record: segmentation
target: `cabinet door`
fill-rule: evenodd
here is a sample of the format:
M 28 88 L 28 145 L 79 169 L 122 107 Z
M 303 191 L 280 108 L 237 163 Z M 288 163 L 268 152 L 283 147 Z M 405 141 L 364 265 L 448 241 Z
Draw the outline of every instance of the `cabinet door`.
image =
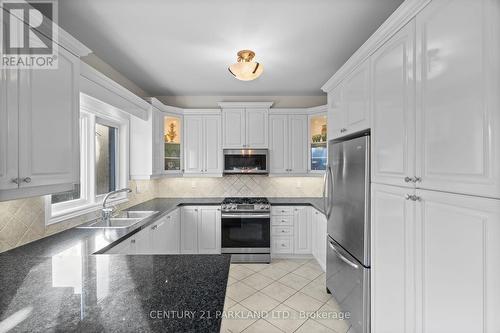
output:
M 204 159 L 203 150 L 203 118 L 199 116 L 185 116 L 184 121 L 184 143 L 185 173 L 192 173 L 197 174 L 203 172 L 204 168 L 203 157 Z
M 414 268 L 415 264 L 414 240 L 415 236 L 415 202 L 405 199 L 405 194 L 413 194 L 414 190 L 395 186 L 372 184 L 371 213 L 371 313 L 372 332 L 377 333 L 391 333 L 414 332 L 415 320 Z
M 0 190 L 13 189 L 18 188 L 17 182 L 18 174 L 18 112 L 17 89 L 18 71 L 9 69 L 0 69 L 0 157 Z
M 246 134 L 246 147 L 255 148 L 268 148 L 268 109 L 246 109 L 246 126 L 245 130 Z
M 343 135 L 343 132 L 345 125 L 344 113 L 342 101 L 342 85 L 340 85 L 327 94 L 328 102 L 328 138 L 333 139 L 337 138 Z
M 436 190 L 500 198 L 500 121 L 499 84 L 500 70 L 499 43 L 499 5 L 497 1 L 481 0 L 474 1 L 464 0 L 454 1 L 432 1 L 416 17 L 417 53 L 417 126 L 416 134 L 417 150 L 417 175 L 423 179 L 418 187 Z
M 245 108 L 240 108 L 238 109 L 223 109 L 222 113 L 223 115 L 223 148 L 243 148 L 245 145 L 245 140 L 246 136 L 245 131 Z
M 415 174 L 415 67 L 414 55 L 415 29 L 414 21 L 411 21 L 397 33 L 374 54 L 371 61 L 372 71 L 373 102 L 372 113 L 372 182 L 412 187 L 416 185 L 412 182 L 408 182 L 408 178 L 413 178 Z
M 162 236 L 161 236 L 165 243 L 164 248 L 164 253 L 169 254 L 176 254 L 180 253 L 180 241 L 181 237 L 180 230 L 180 209 L 176 209 L 176 210 L 168 215 L 162 229 Z
M 369 60 L 367 60 L 357 67 L 345 80 L 343 84 L 342 101 L 346 131 L 342 134 L 348 134 L 370 128 L 369 110 L 370 108 L 370 83 L 369 79 L 370 77 Z
M 294 254 L 312 254 L 312 229 L 311 216 L 309 207 L 295 207 L 294 210 L 293 220 L 294 224 Z
M 162 112 L 153 108 L 152 115 L 152 137 L 153 135 L 152 141 L 153 145 L 152 150 L 153 154 L 152 169 L 152 175 L 159 175 L 163 173 L 164 169 L 164 138 L 163 134 L 164 130 L 164 116 Z
M 135 250 L 133 254 L 150 254 L 152 253 L 154 249 L 151 242 L 151 238 L 153 230 L 151 230 L 151 227 L 146 227 L 138 232 L 134 235 L 132 236 L 135 241 L 134 244 Z
M 319 263 L 323 270 L 324 271 L 326 272 L 327 249 L 326 245 L 327 239 L 327 221 L 326 216 L 322 213 L 320 213 L 319 222 L 319 232 L 318 245 L 319 249 L 318 254 L 318 259 Z
M 198 222 L 198 249 L 200 254 L 221 254 L 221 218 L 220 209 L 215 207 L 200 207 L 200 218 Z
M 181 254 L 193 254 L 198 253 L 198 230 L 197 228 L 199 216 L 199 209 L 196 207 L 182 207 L 181 210 Z
M 308 119 L 306 115 L 289 115 L 289 155 L 290 153 L 289 162 L 289 172 L 296 174 L 306 174 L 308 169 L 308 153 L 307 149 L 308 141 Z
M 270 129 L 269 127 L 270 135 L 269 155 L 270 161 L 270 172 L 275 174 L 288 173 L 289 163 L 288 124 L 288 115 L 270 115 Z
M 79 182 L 79 70 L 80 60 L 63 48 L 59 46 L 58 61 L 58 68 L 51 70 L 20 70 L 19 101 L 19 174 L 21 180 L 20 187 L 34 187 L 44 185 L 75 184 Z
M 450 332 L 497 332 L 500 327 L 500 318 L 496 314 L 500 313 L 500 201 L 496 200 L 434 191 L 417 190 L 416 195 L 421 198 L 417 203 L 417 226 L 418 236 L 416 251 L 419 255 L 416 275 L 417 310 L 422 319 L 417 322 L 417 332 L 440 332 L 445 328 Z M 391 304 L 391 310 L 397 309 L 396 304 Z M 398 318 L 390 311 L 392 319 Z M 462 306 L 465 299 L 468 306 Z
M 204 116 L 204 138 L 203 142 L 204 148 L 204 173 L 215 174 L 222 174 L 222 168 L 223 170 L 222 161 L 221 136 L 221 123 L 220 116 L 216 115 L 212 116 Z

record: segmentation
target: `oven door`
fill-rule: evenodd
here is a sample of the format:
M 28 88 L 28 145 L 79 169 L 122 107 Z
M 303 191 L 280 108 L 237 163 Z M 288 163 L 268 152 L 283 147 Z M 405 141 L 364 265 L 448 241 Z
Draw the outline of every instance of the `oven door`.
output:
M 222 243 L 222 253 L 270 253 L 270 216 L 267 214 L 224 214 L 223 212 L 221 221 L 222 229 L 222 233 L 221 237 Z

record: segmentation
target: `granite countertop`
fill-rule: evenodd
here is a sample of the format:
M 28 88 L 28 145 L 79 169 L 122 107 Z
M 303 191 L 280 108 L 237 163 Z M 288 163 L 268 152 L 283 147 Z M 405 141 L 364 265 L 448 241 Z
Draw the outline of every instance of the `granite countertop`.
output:
M 224 198 L 158 198 L 136 205 L 128 210 L 146 210 L 159 211 L 155 215 L 130 228 L 120 229 L 87 229 L 73 228 L 0 254 L 0 332 L 6 324 L 14 331 L 104 331 L 219 332 L 221 320 L 219 315 L 223 309 L 230 262 L 230 255 L 117 255 L 95 254 L 110 247 L 133 234 L 182 205 L 219 205 Z M 311 205 L 321 211 L 322 198 L 269 198 L 272 205 Z

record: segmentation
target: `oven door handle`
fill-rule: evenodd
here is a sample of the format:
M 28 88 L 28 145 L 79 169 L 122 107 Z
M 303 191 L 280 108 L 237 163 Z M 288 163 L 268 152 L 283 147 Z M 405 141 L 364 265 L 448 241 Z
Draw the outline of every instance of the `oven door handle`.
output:
M 221 217 L 224 218 L 239 218 L 243 219 L 254 218 L 270 218 L 270 214 L 254 214 L 250 215 L 242 214 L 222 214 Z

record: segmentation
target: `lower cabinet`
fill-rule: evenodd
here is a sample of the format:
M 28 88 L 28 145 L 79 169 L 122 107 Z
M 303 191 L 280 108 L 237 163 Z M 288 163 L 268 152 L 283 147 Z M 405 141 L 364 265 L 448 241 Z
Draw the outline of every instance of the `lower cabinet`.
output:
M 221 215 L 219 206 L 186 206 L 181 208 L 182 213 L 181 220 L 181 253 L 186 254 L 217 254 L 221 253 Z
M 500 200 L 423 190 L 411 190 L 393 186 L 372 184 L 372 263 L 371 267 L 372 305 L 372 331 L 385 333 L 422 331 L 431 332 L 442 331 L 444 326 L 448 332 L 496 332 L 500 326 L 500 318 L 491 314 L 500 312 L 500 240 Z
M 312 209 L 312 253 L 314 257 L 318 262 L 324 271 L 326 271 L 326 253 L 327 231 L 327 220 L 325 215 L 321 212 L 315 209 Z
M 311 209 L 309 206 L 278 206 L 271 209 L 271 253 L 278 255 L 308 255 L 312 254 L 312 232 Z

